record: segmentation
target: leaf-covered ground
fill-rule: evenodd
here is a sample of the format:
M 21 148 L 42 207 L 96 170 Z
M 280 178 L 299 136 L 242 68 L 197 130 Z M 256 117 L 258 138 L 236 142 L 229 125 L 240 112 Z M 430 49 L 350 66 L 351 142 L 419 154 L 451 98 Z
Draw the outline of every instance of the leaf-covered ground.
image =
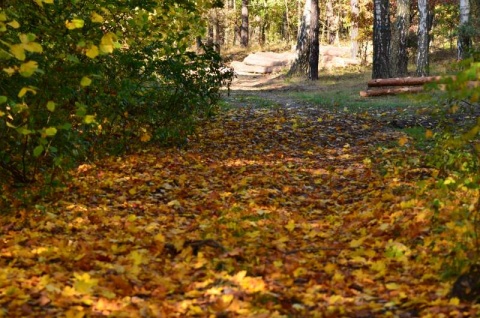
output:
M 146 149 L 141 153 L 120 158 L 112 157 L 93 164 L 82 165 L 74 173 L 74 180 L 58 201 L 45 204 L 37 210 L 2 216 L 0 228 L 0 317 L 80 317 L 84 316 L 147 317 L 407 317 L 476 316 L 480 308 L 447 297 L 453 282 L 440 280 L 441 266 L 450 253 L 461 227 L 448 223 L 448 214 L 472 199 L 467 189 L 448 199 L 433 187 L 438 171 L 414 166 L 418 154 L 409 146 L 405 136 L 369 118 L 330 112 L 308 105 L 285 106 L 280 103 L 277 107 L 260 109 L 249 107 L 230 110 L 205 123 L 184 149 Z M 444 223 L 443 231 L 433 231 Z

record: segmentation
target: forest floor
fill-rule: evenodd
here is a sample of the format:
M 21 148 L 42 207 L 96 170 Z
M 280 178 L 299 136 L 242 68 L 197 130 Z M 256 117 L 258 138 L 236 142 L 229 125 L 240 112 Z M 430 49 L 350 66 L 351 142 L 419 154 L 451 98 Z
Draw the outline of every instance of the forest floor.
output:
M 424 106 L 408 98 L 359 99 L 358 92 L 365 84 L 365 74 L 330 75 L 317 83 L 271 76 L 236 79 L 229 96 L 225 93 L 222 112 L 204 123 L 185 148 L 177 149 L 146 149 L 140 153 L 83 165 L 73 172 L 73 182 L 58 195 L 58 200 L 39 203 L 34 211 L 24 210 L 15 215 L 2 216 L 0 227 L 0 316 L 13 317 L 65 316 L 160 317 L 469 317 L 480 314 L 480 307 L 449 297 L 454 280 L 446 275 L 454 262 L 452 250 L 459 246 L 471 247 L 472 242 L 464 240 L 465 228 L 454 221 L 461 207 L 470 206 L 477 193 L 464 187 L 450 193 L 446 187 L 437 187 L 440 170 L 423 164 L 424 150 L 429 149 L 428 139 L 420 149 L 407 129 L 419 126 L 423 137 L 434 117 L 424 117 Z

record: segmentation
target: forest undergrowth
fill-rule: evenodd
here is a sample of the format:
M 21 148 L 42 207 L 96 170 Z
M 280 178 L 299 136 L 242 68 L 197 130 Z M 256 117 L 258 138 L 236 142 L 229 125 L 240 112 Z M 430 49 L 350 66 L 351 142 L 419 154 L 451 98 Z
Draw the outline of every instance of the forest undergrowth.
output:
M 148 148 L 137 154 L 109 158 L 80 166 L 72 172 L 72 181 L 48 201 L 38 202 L 35 208 L 21 208 L 17 214 L 4 214 L 0 219 L 0 316 L 133 317 L 442 317 L 478 316 L 480 307 L 450 296 L 453 282 L 445 273 L 456 266 L 454 258 L 474 244 L 464 238 L 465 227 L 458 223 L 459 208 L 466 209 L 475 204 L 476 192 L 465 187 L 448 192 L 448 184 L 438 188 L 440 171 L 423 163 L 424 154 L 408 135 L 367 114 L 340 112 L 307 102 L 288 103 L 283 98 L 275 98 L 273 107 L 234 106 L 205 122 L 185 147 L 176 149 Z

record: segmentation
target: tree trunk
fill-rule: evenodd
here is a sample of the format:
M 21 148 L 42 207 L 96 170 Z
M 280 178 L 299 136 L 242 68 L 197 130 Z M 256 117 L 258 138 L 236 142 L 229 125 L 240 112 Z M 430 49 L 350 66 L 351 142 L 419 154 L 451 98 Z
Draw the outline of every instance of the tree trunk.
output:
M 407 41 L 408 30 L 410 26 L 410 0 L 397 0 L 397 6 L 396 19 L 394 25 L 390 50 L 391 54 L 390 63 L 391 77 L 405 77 L 408 72 L 407 68 L 408 64 Z
M 351 57 L 354 59 L 358 57 L 359 53 L 359 45 L 358 41 L 359 31 L 359 16 L 360 12 L 359 1 L 357 0 L 351 0 L 350 5 L 351 3 L 351 19 L 352 21 L 350 33 L 351 43 Z
M 374 13 L 373 58 L 373 65 L 372 78 L 390 78 L 389 59 L 390 35 L 389 5 L 389 0 L 374 0 Z
M 311 19 L 310 24 L 310 42 L 309 67 L 309 71 L 308 76 L 310 80 L 318 80 L 319 52 L 319 0 L 311 0 L 311 5 L 310 12 L 311 10 L 310 19 Z
M 317 18 L 316 28 L 318 29 L 318 10 L 317 8 L 317 13 L 312 12 L 312 7 L 316 5 L 318 7 L 318 0 L 306 0 L 300 25 L 300 31 L 297 38 L 297 42 L 296 51 L 297 55 L 287 75 L 290 76 L 297 74 L 302 74 L 308 76 L 309 78 L 312 76 L 310 63 L 315 63 L 315 57 L 311 57 L 310 55 L 315 53 L 317 49 L 310 47 L 313 45 L 319 46 L 317 40 L 316 44 L 312 43 L 312 39 L 317 38 L 318 40 L 318 31 L 316 36 L 311 34 L 316 32 L 312 28 L 311 22 L 314 21 L 312 15 L 316 14 Z M 318 56 L 317 58 L 317 73 L 318 71 Z M 317 77 L 318 79 L 318 72 Z
M 428 0 L 418 0 L 419 21 L 418 30 L 418 46 L 416 66 L 417 66 L 416 73 L 417 76 L 429 76 L 429 49 L 428 16 Z
M 242 0 L 242 4 L 241 19 L 242 21 L 240 29 L 240 34 L 241 32 L 240 38 L 240 42 L 242 47 L 247 47 L 249 42 L 249 14 L 248 7 L 249 1 L 247 0 Z
M 469 0 L 460 0 L 460 15 L 459 32 L 457 44 L 457 59 L 462 60 L 467 57 L 471 44 L 471 39 L 468 33 L 467 28 L 469 24 L 470 10 L 470 4 Z
M 327 29 L 327 41 L 329 44 L 333 44 L 336 42 L 337 38 L 337 33 L 339 22 L 339 20 L 334 11 L 333 0 L 328 0 L 326 4 Z
M 290 42 L 290 28 L 289 15 L 288 0 L 285 0 L 285 5 L 284 24 L 284 29 L 283 33 L 284 39 L 285 40 L 288 42 Z

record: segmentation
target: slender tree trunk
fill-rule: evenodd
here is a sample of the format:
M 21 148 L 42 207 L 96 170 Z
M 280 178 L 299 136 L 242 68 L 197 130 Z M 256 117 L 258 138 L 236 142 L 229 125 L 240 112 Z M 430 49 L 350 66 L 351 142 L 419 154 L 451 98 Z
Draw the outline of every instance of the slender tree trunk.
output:
M 249 1 L 247 0 L 242 0 L 242 4 L 241 19 L 242 20 L 240 34 L 241 32 L 240 41 L 242 47 L 247 47 L 249 42 L 249 14 L 248 7 Z
M 397 0 L 397 8 L 396 19 L 394 25 L 390 50 L 391 55 L 390 62 L 391 77 L 405 77 L 409 71 L 407 69 L 408 65 L 407 40 L 408 30 L 410 26 L 410 0 Z
M 374 0 L 374 25 L 373 32 L 374 32 L 373 39 L 373 67 L 372 78 L 386 78 L 390 77 L 389 60 L 390 36 L 389 2 L 389 0 Z
M 309 71 L 308 76 L 310 80 L 318 80 L 319 76 L 318 77 L 319 57 L 319 0 L 311 0 L 310 29 L 310 42 L 309 67 Z
M 416 73 L 417 76 L 429 76 L 429 44 L 428 21 L 428 0 L 418 0 L 419 21 L 418 30 L 418 46 L 416 66 L 417 66 Z
M 355 59 L 356 58 L 358 57 L 359 53 L 359 45 L 358 41 L 359 31 L 359 16 L 360 12 L 359 1 L 357 0 L 351 0 L 350 4 L 351 6 L 351 19 L 352 21 L 350 33 L 351 43 L 351 57 Z
M 284 18 L 285 24 L 284 37 L 287 42 L 290 42 L 290 26 L 289 15 L 288 0 L 285 0 L 285 14 Z
M 329 44 L 333 44 L 337 41 L 336 40 L 338 25 L 338 21 L 337 16 L 336 16 L 334 11 L 333 0 L 328 0 L 326 4 L 327 29 L 327 36 L 328 40 L 327 40 Z
M 462 60 L 467 57 L 471 44 L 471 39 L 466 29 L 469 25 L 470 11 L 470 4 L 469 0 L 460 0 L 460 14 L 459 33 L 457 43 L 457 59 Z

